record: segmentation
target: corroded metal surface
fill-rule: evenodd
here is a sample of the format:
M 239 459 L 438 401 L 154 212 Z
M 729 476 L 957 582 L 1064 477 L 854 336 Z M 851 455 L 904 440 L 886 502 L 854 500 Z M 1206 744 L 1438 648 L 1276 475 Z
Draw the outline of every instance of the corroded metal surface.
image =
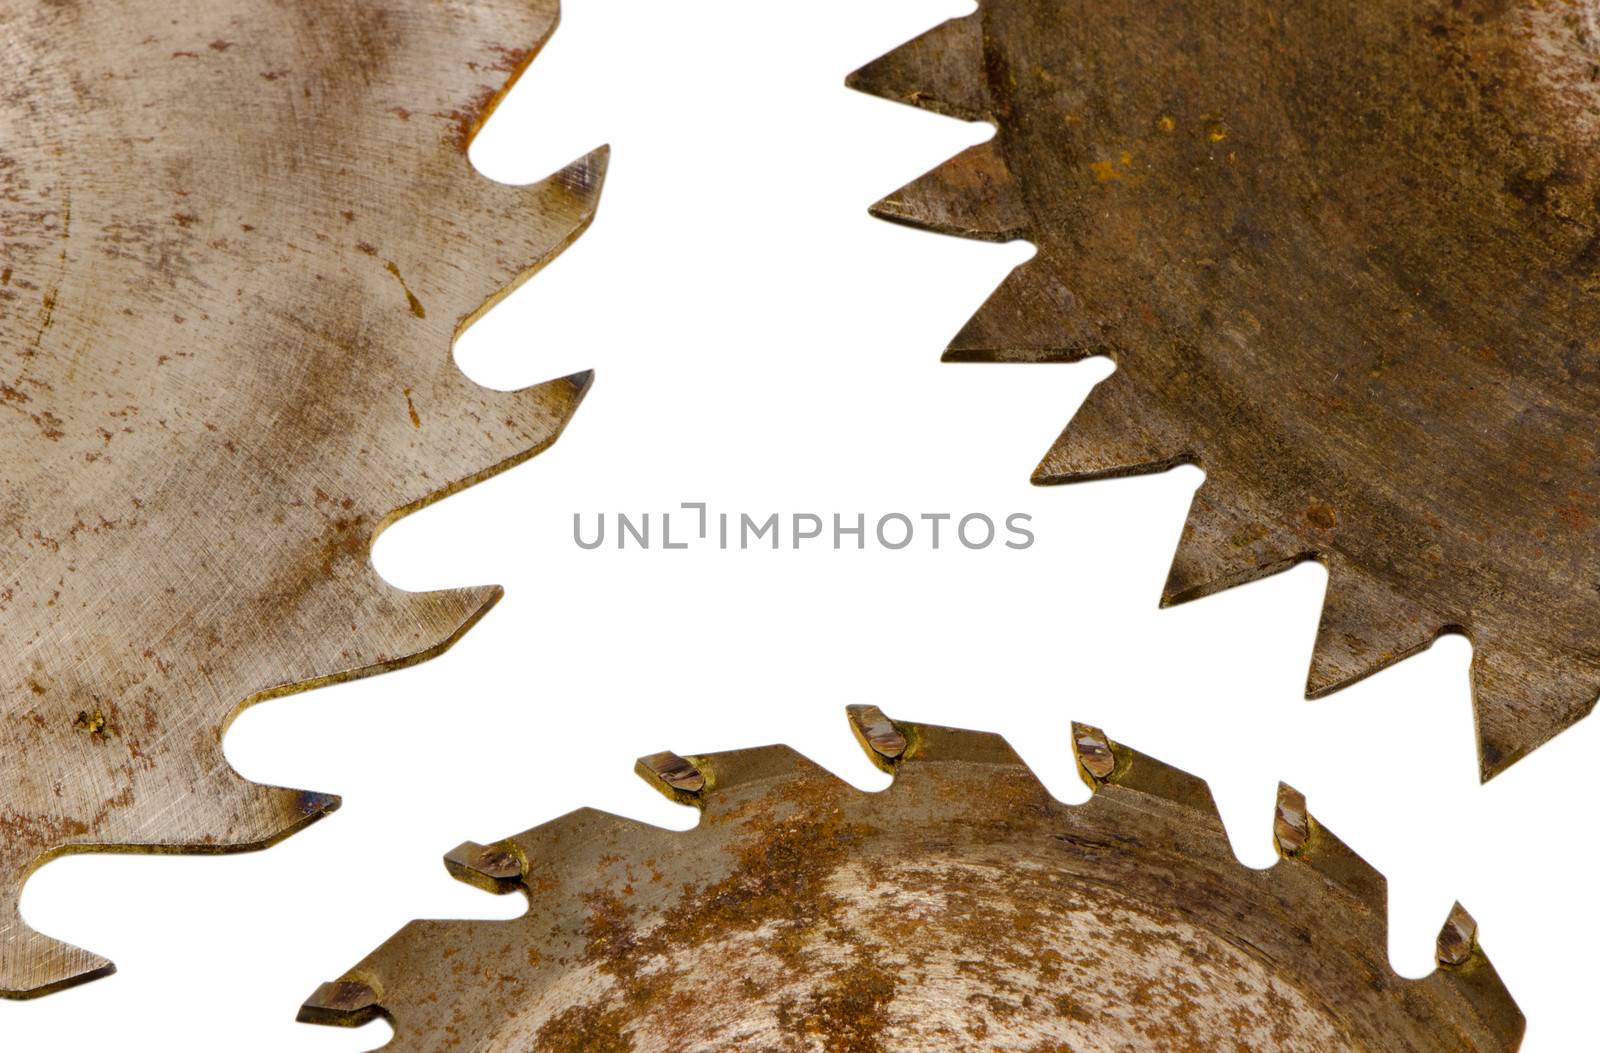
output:
M 585 809 L 494 845 L 463 844 L 447 860 L 453 874 L 487 890 L 525 892 L 532 908 L 515 921 L 416 921 L 304 1004 L 302 1020 L 353 1026 L 384 1015 L 396 1031 L 386 1050 L 629 1053 L 970 1051 L 1273 1050 L 1280 1053 L 1512 1051 L 1521 1043 L 1522 1019 L 1478 945 L 1472 919 L 1458 907 L 1439 938 L 1439 969 L 1423 980 L 1401 980 L 1387 966 L 1384 880 L 1302 810 L 1287 819 L 1303 836 L 1270 871 L 1249 870 L 1234 859 L 1204 783 L 1077 726 L 1073 736 L 1092 799 L 1079 807 L 1054 801 L 1000 737 L 888 720 L 868 706 L 850 714 L 870 757 L 896 778 L 884 793 L 862 793 L 783 746 L 677 759 L 670 770 L 693 769 L 705 783 L 694 793 L 658 776 L 660 754 L 639 770 L 657 788 L 704 811 L 698 828 L 679 834 Z M 871 745 L 891 730 L 905 747 L 892 758 Z
M 558 253 L 590 221 L 606 163 L 602 149 L 533 187 L 501 186 L 476 175 L 465 154 L 469 139 L 556 24 L 555 0 L 350 0 L 0 3 L 0 630 L 0 994 L 32 995 L 107 972 L 110 962 L 29 930 L 16 910 L 23 879 L 47 858 L 68 851 L 224 852 L 264 846 L 334 808 L 337 798 L 252 784 L 230 770 L 220 745 L 226 724 L 243 706 L 277 694 L 396 667 L 439 653 L 498 599 L 495 586 L 412 595 L 384 584 L 367 559 L 372 538 L 394 518 L 539 452 L 556 438 L 589 383 L 585 374 L 510 393 L 478 388 L 453 366 L 451 340 L 485 307 Z
M 956 117 L 995 122 L 998 134 L 881 201 L 877 215 L 961 237 L 1033 240 L 1039 253 L 1011 274 L 949 346 L 948 360 L 1043 362 L 1109 354 L 1117 363 L 1037 469 L 1036 482 L 1059 483 L 1155 471 L 1192 461 L 1205 469 L 1163 597 L 1175 604 L 1317 558 L 1331 574 L 1307 688 L 1312 697 L 1335 690 L 1426 647 L 1444 630 L 1470 636 L 1482 773 L 1488 778 L 1590 711 L 1600 687 L 1600 108 L 1600 18 L 1590 2 L 1161 3 L 982 0 L 978 13 L 946 23 L 853 74 L 854 88 Z

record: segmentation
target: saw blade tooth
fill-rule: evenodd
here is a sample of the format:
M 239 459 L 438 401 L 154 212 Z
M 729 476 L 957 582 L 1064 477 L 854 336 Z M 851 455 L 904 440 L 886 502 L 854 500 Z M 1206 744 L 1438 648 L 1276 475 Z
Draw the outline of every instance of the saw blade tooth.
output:
M 1358 996 L 1365 1006 L 1395 1010 L 1393 1019 L 1428 1045 L 1439 1025 L 1475 1049 L 1516 1049 L 1521 1017 L 1474 944 L 1458 952 L 1471 923 L 1453 914 L 1456 932 L 1441 938 L 1442 957 L 1457 962 L 1420 981 L 1402 981 L 1386 968 L 1382 890 L 1338 857 L 1344 846 L 1314 824 L 1294 791 L 1296 824 L 1312 834 L 1290 864 L 1260 875 L 1235 859 L 1203 782 L 1113 742 L 1096 728 L 1074 724 L 1074 748 L 1098 785 L 1092 802 L 1075 808 L 1053 801 L 1000 736 L 891 721 L 875 706 L 858 706 L 849 715 L 869 748 L 907 746 L 894 786 L 913 783 L 913 792 L 863 794 L 837 779 L 822 787 L 810 781 L 820 770 L 782 746 L 692 757 L 654 755 L 644 767 L 677 774 L 694 767 L 709 790 L 732 793 L 714 837 L 704 840 L 591 812 L 576 813 L 509 839 L 524 851 L 520 861 L 470 841 L 451 855 L 474 872 L 506 880 L 525 865 L 533 907 L 514 921 L 412 922 L 306 1003 L 301 1020 L 352 1025 L 381 1014 L 393 1022 L 397 1045 L 408 1049 L 518 1037 L 578 1049 L 592 1044 L 597 1012 L 604 1012 L 606 1034 L 691 1035 L 700 1018 L 659 1010 L 664 982 L 676 1000 L 714 1007 L 726 1001 L 723 985 L 678 982 L 726 959 L 730 940 L 750 939 L 764 957 L 815 925 L 814 887 L 847 925 L 868 924 L 877 942 L 905 918 L 896 898 L 911 890 L 921 904 L 952 890 L 958 910 L 916 919 L 957 937 L 956 949 L 969 945 L 971 879 L 942 884 L 942 860 L 979 862 L 986 873 L 1017 858 L 1044 864 L 1044 879 L 1120 889 L 1158 925 L 1180 914 L 1267 965 L 1288 984 L 1310 979 L 1314 998 Z M 793 962 L 780 953 L 774 1000 L 763 986 L 753 1000 L 757 1011 L 732 1027 L 765 1026 L 771 1006 L 792 1004 L 792 988 L 835 979 L 833 955 Z M 724 1017 L 701 1037 L 722 1049 L 731 1033 Z M 913 863 L 916 882 L 904 885 L 887 859 Z M 1091 973 L 1103 963 L 1092 942 L 1078 961 Z M 1236 1021 L 1226 1016 L 1212 1022 L 1218 1034 L 1237 1034 Z M 1362 1034 L 1380 1043 L 1386 1031 L 1381 1015 Z M 1271 1003 L 1255 1013 L 1268 1028 L 1281 1015 Z M 895 920 L 880 922 L 874 908 L 888 902 Z M 495 998 L 483 999 L 482 978 L 495 980 Z M 819 841 L 821 819 L 840 823 Z M 1331 1030 L 1349 1039 L 1341 1012 Z M 1055 858 L 1067 858 L 1058 876 L 1047 873 Z M 597 969 L 619 985 L 591 983 Z M 1025 887 L 1016 902 L 1038 903 Z
M 696 758 L 686 758 L 669 751 L 663 751 L 637 759 L 634 771 L 651 786 L 676 803 L 699 807 L 703 804 L 702 794 L 708 785 L 708 780 Z
M 236 772 L 225 762 L 218 739 L 209 757 L 196 759 L 211 771 L 203 793 L 188 802 L 180 814 L 167 814 L 125 831 L 119 830 L 111 844 L 122 850 L 153 852 L 230 853 L 266 848 L 339 808 L 340 800 L 336 796 L 254 783 Z M 63 840 L 7 843 L 2 866 L 8 877 L 0 892 L 0 997 L 29 999 L 113 973 L 114 965 L 107 959 L 35 931 L 22 920 L 17 904 L 27 876 L 52 857 L 76 849 L 105 847 L 96 842 Z M 27 977 L 27 984 L 16 984 L 13 977 Z
M 1304 795 L 1281 783 L 1274 822 L 1274 836 L 1281 859 L 1309 866 L 1334 885 L 1344 890 L 1357 905 L 1386 925 L 1387 895 L 1386 878 L 1317 821 L 1309 812 Z
M 1134 793 L 1182 807 L 1193 814 L 1191 821 L 1213 826 L 1220 835 L 1222 830 L 1221 821 L 1208 786 L 1203 779 L 1111 740 L 1096 728 L 1074 724 L 1074 746 L 1081 771 L 1087 775 L 1087 783 L 1097 792 Z M 1108 773 L 1101 777 L 1097 772 L 1108 769 Z M 1110 753 L 1109 766 L 1104 753 Z
M 868 211 L 877 218 L 928 231 L 976 240 L 1002 242 L 1027 237 L 1029 221 L 1025 203 L 997 142 L 992 140 L 971 147 L 874 204 Z
M 1473 625 L 1470 634 L 1474 649 L 1471 669 L 1481 777 L 1485 782 L 1592 711 L 1600 688 L 1600 670 L 1589 660 L 1543 653 Z
M 520 464 L 545 451 L 558 440 L 593 383 L 593 371 L 585 371 L 514 391 L 498 391 L 478 386 L 451 365 L 427 385 L 404 391 L 389 410 L 410 419 L 404 427 L 412 444 L 425 447 L 430 471 L 427 478 L 406 478 L 408 500 L 384 519 L 385 525 L 416 510 Z
M 319 985 L 301 1006 L 296 1018 L 300 1022 L 324 1026 L 359 1027 L 380 1016 L 389 1019 L 400 1033 L 407 1007 L 416 1005 L 419 999 L 438 1000 L 441 990 L 439 970 L 450 966 L 449 956 L 440 957 L 439 947 L 465 947 L 476 930 L 486 925 L 514 926 L 516 921 L 414 920 L 404 925 L 351 969 L 333 981 Z
M 164 820 L 159 824 L 152 824 L 147 836 L 136 833 L 121 840 L 120 847 L 157 852 L 176 850 L 205 854 L 216 854 L 258 850 L 272 845 L 339 809 L 342 800 L 336 795 L 286 788 L 253 782 L 226 765 L 218 749 L 217 773 L 207 784 L 207 797 L 187 806 L 181 820 Z M 214 830 L 227 830 L 224 836 L 216 836 Z
M 1013 269 L 948 345 L 942 360 L 952 362 L 1072 362 L 1106 352 L 1102 335 L 1063 279 L 1042 253 Z
M 110 960 L 68 943 L 44 935 L 31 928 L 21 917 L 15 898 L 7 891 L 6 902 L 0 903 L 0 999 L 26 999 L 38 997 L 107 976 L 115 972 L 116 967 Z M 7 978 L 27 977 L 27 985 L 16 985 Z M 10 887 L 20 890 L 20 879 Z
M 1443 968 L 1454 968 L 1466 965 L 1479 951 L 1477 939 L 1477 922 L 1458 901 L 1453 907 L 1436 940 L 1436 963 Z
M 1330 561 L 1328 582 L 1307 681 L 1306 697 L 1318 698 L 1352 684 L 1430 646 L 1445 628 L 1444 620 L 1365 573 L 1337 561 Z
M 450 193 L 449 239 L 438 247 L 438 257 L 414 264 L 419 278 L 435 286 L 436 306 L 414 298 L 407 287 L 407 310 L 428 312 L 431 305 L 457 335 L 564 252 L 592 223 L 601 197 L 609 161 L 609 147 L 601 146 L 532 185 L 512 185 L 495 182 L 476 174 L 454 181 L 445 193 Z
M 1520 1045 L 1525 1029 L 1525 1018 L 1477 940 L 1477 923 L 1458 901 L 1443 925 L 1436 942 L 1436 960 L 1438 969 L 1433 978 L 1447 982 L 1459 988 L 1465 1001 L 1490 1032 L 1497 1035 L 1506 1049 L 1515 1049 Z
M 1150 408 L 1148 400 L 1141 399 L 1133 384 L 1119 371 L 1096 385 L 1034 471 L 1032 479 L 1036 485 L 1053 485 L 1160 472 L 1196 458 Z
M 515 891 L 521 887 L 529 867 L 528 860 L 521 845 L 514 840 L 508 839 L 486 845 L 471 841 L 465 842 L 450 851 L 444 858 L 446 869 L 457 880 L 489 892 L 502 895 Z
M 504 591 L 497 585 L 419 592 L 398 589 L 379 578 L 368 562 L 364 562 L 357 574 L 377 598 L 365 606 L 361 622 L 352 625 L 346 612 L 348 590 L 340 589 L 338 597 L 311 596 L 287 627 L 295 632 L 279 644 L 272 655 L 272 673 L 289 676 L 275 683 L 268 683 L 247 698 L 243 706 L 328 684 L 355 679 L 423 662 L 447 650 L 499 600 Z M 339 603 L 338 613 L 323 609 L 323 603 Z
M 1161 606 L 1170 607 L 1274 574 L 1316 555 L 1314 547 L 1299 534 L 1278 524 L 1274 517 L 1254 511 L 1242 491 L 1211 473 L 1196 491 L 1163 590 Z
M 1092 791 L 1113 777 L 1119 765 L 1125 767 L 1129 761 L 1127 753 L 1110 740 L 1100 728 L 1073 721 L 1072 726 L 1072 742 L 1079 775 Z
M 872 763 L 883 771 L 891 774 L 910 746 L 909 735 L 876 705 L 848 705 L 845 711 L 854 737 Z
M 297 1015 L 298 1022 L 341 1027 L 359 1027 L 382 1015 L 381 996 L 368 982 L 358 979 L 343 979 L 324 983 L 302 1004 Z
M 959 119 L 982 120 L 992 117 L 984 69 L 981 16 L 974 14 L 944 22 L 853 72 L 846 78 L 846 85 L 854 90 Z
M 1304 850 L 1311 836 L 1311 819 L 1304 794 L 1285 783 L 1279 783 L 1273 821 L 1273 834 L 1275 846 L 1281 858 L 1292 858 Z

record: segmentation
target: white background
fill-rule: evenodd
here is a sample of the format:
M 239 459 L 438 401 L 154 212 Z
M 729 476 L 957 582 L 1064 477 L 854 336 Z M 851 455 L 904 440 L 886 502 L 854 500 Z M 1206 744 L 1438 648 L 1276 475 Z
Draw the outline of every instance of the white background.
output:
M 367 1050 L 386 1041 L 387 1024 L 350 1032 L 294 1024 L 298 1003 L 413 917 L 510 917 L 523 906 L 452 882 L 439 857 L 462 839 L 495 840 L 586 804 L 682 829 L 695 820 L 634 779 L 633 758 L 663 748 L 688 753 L 786 741 L 865 789 L 887 781 L 859 755 L 842 718 L 845 703 L 869 701 L 908 719 L 1002 731 L 1061 798 L 1082 800 L 1066 741 L 1071 718 L 1101 724 L 1116 739 L 1209 779 L 1238 856 L 1251 867 L 1274 862 L 1269 820 L 1278 779 L 1307 792 L 1314 813 L 1391 879 L 1391 961 L 1407 977 L 1431 970 L 1433 936 L 1457 897 L 1480 919 L 1483 943 L 1528 1016 L 1528 1053 L 1594 1049 L 1591 1005 L 1600 919 L 1591 907 L 1599 720 L 1582 723 L 1487 787 L 1477 785 L 1467 674 L 1470 647 L 1458 637 L 1321 703 L 1301 698 L 1325 575 L 1315 564 L 1168 612 L 1155 603 L 1200 470 L 1065 488 L 1030 488 L 1028 473 L 1107 366 L 940 365 L 941 347 L 1029 247 L 944 240 L 871 220 L 867 205 L 990 131 L 855 94 L 841 87 L 845 73 L 941 19 L 971 10 L 959 0 L 818 0 L 805 4 L 570 0 L 562 28 L 474 145 L 473 160 L 491 178 L 529 183 L 604 140 L 614 144 L 610 181 L 592 231 L 461 340 L 457 361 L 478 382 L 509 389 L 594 366 L 598 381 L 562 441 L 532 462 L 399 523 L 379 540 L 374 559 L 388 580 L 413 590 L 499 581 L 508 597 L 450 653 L 416 669 L 264 704 L 239 718 L 225 744 L 233 764 L 256 780 L 343 794 L 344 809 L 269 852 L 224 858 L 67 857 L 30 881 L 22 909 L 34 927 L 114 958 L 117 976 L 29 1004 L 0 1004 L 0 1034 L 8 1049 Z M 1030 512 L 1039 541 L 1032 549 L 856 551 L 580 551 L 571 540 L 573 513 L 663 511 L 698 499 L 730 513 Z

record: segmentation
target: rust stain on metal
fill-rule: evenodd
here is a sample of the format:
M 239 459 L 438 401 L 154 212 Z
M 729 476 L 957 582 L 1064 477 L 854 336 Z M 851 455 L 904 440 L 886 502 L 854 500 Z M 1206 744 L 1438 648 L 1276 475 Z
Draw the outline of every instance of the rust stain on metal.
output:
M 367 558 L 375 534 L 399 516 L 534 455 L 554 441 L 588 389 L 587 373 L 510 393 L 478 388 L 453 366 L 451 342 L 485 308 L 560 252 L 592 219 L 607 159 L 602 148 L 533 187 L 502 186 L 476 175 L 464 151 L 473 131 L 556 25 L 555 0 L 382 0 L 128 4 L 0 3 L 0 429 L 0 619 L 7 641 L 0 692 L 0 995 L 32 996 L 109 972 L 109 961 L 28 929 L 16 907 L 26 875 L 53 856 L 78 851 L 223 852 L 264 847 L 338 806 L 336 797 L 248 783 L 227 765 L 221 736 L 243 706 L 298 689 L 400 667 L 443 651 L 499 598 L 496 586 L 413 594 L 386 585 Z
M 681 834 L 585 809 L 508 839 L 524 869 L 505 889 L 525 892 L 533 909 L 516 921 L 415 921 L 307 1003 L 302 1020 L 356 1026 L 378 1012 L 394 1024 L 393 1051 L 529 1050 L 533 1053 L 719 1053 L 727 1049 L 848 1053 L 1102 1049 L 1341 1051 L 1512 1051 L 1519 1045 L 1524 1021 L 1474 939 L 1455 937 L 1463 922 L 1454 914 L 1440 938 L 1442 968 L 1422 980 L 1404 980 L 1389 970 L 1383 879 L 1325 829 L 1269 871 L 1247 869 L 1235 859 L 1203 782 L 1101 737 L 1096 741 L 1116 763 L 1084 806 L 1055 801 L 999 736 L 891 721 L 908 742 L 888 791 L 863 794 L 784 746 L 695 757 L 706 784 L 691 803 L 704 811 L 699 826 Z M 361 985 L 350 1011 L 338 1010 L 340 984 Z
M 1306 691 L 1316 698 L 1424 649 L 1443 631 L 1469 635 L 1482 775 L 1491 777 L 1590 711 L 1600 688 L 1600 263 L 1600 103 L 1594 18 L 1583 5 L 1473 2 L 1262 3 L 1040 5 L 1011 0 L 981 0 L 977 13 L 945 23 L 851 75 L 853 88 L 952 116 L 995 123 L 998 133 L 876 204 L 882 218 L 967 238 L 1033 240 L 1038 254 L 1011 274 L 948 346 L 948 361 L 1050 362 L 1105 354 L 1117 362 L 1039 465 L 1034 481 L 1051 484 L 1153 472 L 1191 461 L 1205 468 L 1162 599 L 1177 604 L 1317 558 L 1331 573 Z

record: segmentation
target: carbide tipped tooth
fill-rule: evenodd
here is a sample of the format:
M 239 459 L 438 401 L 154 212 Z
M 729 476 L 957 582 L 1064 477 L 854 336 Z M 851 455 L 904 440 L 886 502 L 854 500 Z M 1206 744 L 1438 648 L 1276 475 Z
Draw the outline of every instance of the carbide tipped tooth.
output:
M 692 761 L 667 750 L 640 758 L 636 764 L 635 772 L 665 795 L 679 803 L 698 804 L 701 793 L 706 789 L 708 782 L 700 767 Z
M 381 1014 L 381 996 L 367 983 L 357 980 L 339 980 L 322 984 L 302 1005 L 297 1015 L 300 1022 L 343 1027 L 356 1027 L 369 1022 Z
M 1458 902 L 1454 906 L 1439 934 L 1436 943 L 1436 960 L 1439 966 L 1446 968 L 1460 967 L 1470 961 L 1477 947 L 1477 922 Z
M 1104 352 L 1104 340 L 1064 281 L 1042 254 L 1012 270 L 949 344 L 943 356 L 945 361 L 988 362 L 1073 362 Z
M 1116 760 L 1116 767 L 1103 782 L 1121 792 L 1135 793 L 1146 798 L 1166 802 L 1184 809 L 1189 823 L 1210 828 L 1221 834 L 1221 822 L 1208 786 L 1204 780 L 1148 755 L 1107 740 Z
M 1304 794 L 1281 782 L 1278 791 L 1273 823 L 1274 841 L 1280 855 L 1286 858 L 1296 857 L 1303 852 L 1311 837 L 1312 823 Z
M 1343 888 L 1355 901 L 1374 914 L 1381 916 L 1387 905 L 1387 885 L 1384 877 L 1336 836 L 1315 820 L 1309 813 L 1305 813 L 1305 824 L 1309 832 L 1296 852 L 1288 856 L 1313 868 L 1329 881 Z M 1304 808 L 1304 798 L 1299 796 L 1300 808 Z
M 870 759 L 885 771 L 891 771 L 907 750 L 909 743 L 906 734 L 876 705 L 849 705 L 846 710 L 852 731 Z
M 997 143 L 991 140 L 971 147 L 874 204 L 869 210 L 875 217 L 919 229 L 976 240 L 1003 242 L 1026 236 L 1029 222 L 1024 200 L 1006 165 Z
M 1050 798 L 997 736 L 900 722 L 912 756 L 889 793 L 861 793 L 780 746 L 680 758 L 703 771 L 711 802 L 692 835 L 584 811 L 515 837 L 534 866 L 539 908 L 511 921 L 413 922 L 344 975 L 382 992 L 383 1013 L 394 1021 L 397 1048 L 490 1048 L 514 1035 L 549 1049 L 592 1050 L 607 1034 L 715 1050 L 738 1048 L 795 1004 L 822 1005 L 811 1032 L 838 1037 L 839 961 L 851 965 L 850 989 L 888 989 L 893 1010 L 938 1001 L 975 1008 L 973 1020 L 1004 1025 L 976 1046 L 1000 1051 L 1058 1036 L 1062 998 L 1070 1000 L 1090 1039 L 1126 1034 L 1126 1008 L 1147 993 L 1149 939 L 1210 948 L 1184 960 L 1174 996 L 1150 1007 L 1149 1028 L 1190 1037 L 1195 1049 L 1235 1045 L 1242 1037 L 1269 1049 L 1289 1019 L 1303 1047 L 1510 1053 L 1520 1020 L 1485 958 L 1423 980 L 1403 980 L 1385 967 L 1382 913 L 1362 907 L 1310 862 L 1260 874 L 1239 864 L 1220 826 L 1186 806 L 1199 783 L 1077 724 L 1072 733 L 1117 757 L 1115 776 L 1089 804 L 1074 807 Z M 850 1015 L 847 1030 L 875 1041 L 929 1048 L 948 1046 L 946 1021 L 878 1007 Z M 908 923 L 918 952 L 974 968 L 901 969 Z M 343 1013 L 376 1000 L 335 991 L 325 998 Z M 1110 917 L 1139 939 L 1102 939 Z M 1062 924 L 1033 924 L 1042 912 Z
M 851 73 L 846 81 L 847 86 L 858 91 L 960 119 L 977 121 L 989 117 L 989 102 L 983 67 L 981 18 L 976 14 L 949 20 Z
M 1035 485 L 1052 485 L 1159 472 L 1193 459 L 1193 455 L 1151 411 L 1147 400 L 1141 399 L 1121 370 L 1095 386 L 1033 473 Z
M 514 890 L 520 885 L 526 870 L 526 864 L 520 849 L 513 841 L 503 841 L 488 845 L 467 841 L 447 853 L 444 860 L 448 872 L 458 880 L 496 894 L 503 894 Z
M 1115 770 L 1117 762 L 1114 746 L 1102 730 L 1096 727 L 1074 722 L 1072 726 L 1072 740 L 1080 774 L 1092 788 L 1110 778 Z

